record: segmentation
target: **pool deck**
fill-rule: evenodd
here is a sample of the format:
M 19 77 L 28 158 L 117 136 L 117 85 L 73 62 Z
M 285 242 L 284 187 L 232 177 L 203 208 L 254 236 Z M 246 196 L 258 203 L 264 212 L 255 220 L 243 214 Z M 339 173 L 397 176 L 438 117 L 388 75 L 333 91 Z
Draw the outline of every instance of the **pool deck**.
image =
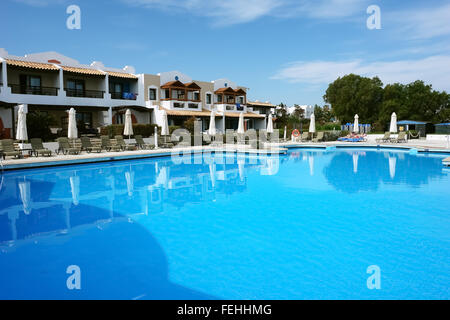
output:
M 319 143 L 285 142 L 266 145 L 272 147 L 267 149 L 252 149 L 248 146 L 240 145 L 210 146 L 184 147 L 178 147 L 171 149 L 141 150 L 118 152 L 88 153 L 84 152 L 79 155 L 54 155 L 50 157 L 31 157 L 20 159 L 6 159 L 1 162 L 3 170 L 14 170 L 66 165 L 72 165 L 99 162 L 129 160 L 158 157 L 166 157 L 186 153 L 191 154 L 214 153 L 220 153 L 224 152 L 229 153 L 257 155 L 264 155 L 285 154 L 289 148 L 310 148 L 323 149 L 346 148 L 375 148 L 412 150 L 416 152 L 450 153 L 450 149 L 447 149 L 445 143 L 439 143 L 423 140 L 416 141 L 407 143 L 383 144 L 372 142 L 353 143 L 349 142 L 323 142 Z M 445 166 L 450 166 L 450 157 L 442 161 Z

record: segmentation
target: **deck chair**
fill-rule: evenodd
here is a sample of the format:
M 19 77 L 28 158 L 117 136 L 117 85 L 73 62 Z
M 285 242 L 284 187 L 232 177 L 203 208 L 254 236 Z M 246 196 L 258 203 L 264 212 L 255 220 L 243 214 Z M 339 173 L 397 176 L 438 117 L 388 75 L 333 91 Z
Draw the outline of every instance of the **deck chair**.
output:
M 301 138 L 300 138 L 302 142 L 304 141 L 308 141 L 310 140 L 309 133 L 310 132 L 304 132 L 301 136 Z
M 235 144 L 236 142 L 236 134 L 234 130 L 228 129 L 226 131 L 225 143 Z
M 324 132 L 318 132 L 317 137 L 312 139 L 313 140 L 311 141 L 316 143 L 324 140 Z
M 137 147 L 141 149 L 154 149 L 155 147 L 154 143 L 146 143 L 141 135 L 136 135 L 135 138 Z
M 1 146 L 3 158 L 4 160 L 7 156 L 9 157 L 21 158 L 21 153 L 15 149 L 13 140 L 11 139 L 3 139 L 5 140 L 1 140 Z
M 115 152 L 122 151 L 122 150 L 120 146 L 116 144 L 114 145 L 112 144 L 110 139 L 109 136 L 104 135 L 102 136 L 101 137 L 101 146 L 102 150 L 108 151 L 117 151 Z
M 50 156 L 52 155 L 52 151 L 46 148 L 44 148 L 43 143 L 41 138 L 31 138 L 30 141 L 32 149 L 32 151 L 36 157 L 41 156 Z
M 391 141 L 390 132 L 385 132 L 384 136 L 382 138 L 376 139 L 376 142 L 389 142 Z
M 84 150 L 89 153 L 94 152 L 100 153 L 102 152 L 102 148 L 100 146 L 96 146 L 92 145 L 91 139 L 88 137 L 81 137 L 81 140 L 82 150 Z
M 166 137 L 158 136 L 158 146 L 162 148 L 173 148 L 175 146 L 173 142 L 171 142 L 171 140 Z
M 57 154 L 61 153 L 65 155 L 69 154 L 74 155 L 79 155 L 81 151 L 81 148 L 71 147 L 69 142 L 68 138 L 64 137 L 61 137 L 57 139 L 57 141 L 59 145 L 57 152 Z
M 398 143 L 403 143 L 401 142 L 405 143 L 407 142 L 406 137 L 406 132 L 399 132 L 397 139 L 394 139 L 393 142 Z
M 136 150 L 136 147 L 133 145 L 127 144 L 124 139 L 122 135 L 116 135 L 115 138 L 117 145 L 119 145 L 122 150 L 132 151 Z

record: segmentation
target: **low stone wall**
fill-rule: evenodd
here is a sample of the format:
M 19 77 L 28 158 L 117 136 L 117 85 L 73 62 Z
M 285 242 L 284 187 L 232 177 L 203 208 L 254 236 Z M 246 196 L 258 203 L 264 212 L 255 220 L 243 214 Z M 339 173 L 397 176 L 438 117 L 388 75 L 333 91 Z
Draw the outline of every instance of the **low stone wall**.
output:
M 426 140 L 429 141 L 442 141 L 446 142 L 448 140 L 446 139 L 450 139 L 450 135 L 445 135 L 433 134 L 429 134 L 426 136 Z

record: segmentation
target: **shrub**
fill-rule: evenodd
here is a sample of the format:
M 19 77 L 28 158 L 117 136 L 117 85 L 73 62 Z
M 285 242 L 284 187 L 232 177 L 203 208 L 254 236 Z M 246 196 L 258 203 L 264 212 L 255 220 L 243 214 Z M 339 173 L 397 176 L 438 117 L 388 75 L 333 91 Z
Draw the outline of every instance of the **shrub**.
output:
M 27 131 L 29 139 L 36 138 L 40 138 L 44 141 L 49 141 L 53 140 L 53 135 L 50 129 L 51 126 L 56 124 L 55 119 L 50 115 L 46 113 L 37 111 L 35 112 L 30 112 L 27 116 Z
M 179 126 L 169 126 L 169 133 L 171 134 L 176 130 L 182 128 Z
M 155 127 L 157 125 L 151 124 L 133 124 L 133 131 L 134 135 L 140 135 L 144 137 L 149 137 L 153 135 L 154 135 Z M 111 125 L 105 126 L 101 128 L 100 133 L 102 135 L 107 135 L 111 138 L 112 138 L 116 135 L 123 135 L 124 128 L 124 124 L 115 124 Z M 160 126 L 156 129 L 160 132 Z
M 194 134 L 194 125 L 197 120 L 195 117 L 190 117 L 190 118 L 186 120 L 183 124 L 183 128 L 187 129 L 191 134 Z

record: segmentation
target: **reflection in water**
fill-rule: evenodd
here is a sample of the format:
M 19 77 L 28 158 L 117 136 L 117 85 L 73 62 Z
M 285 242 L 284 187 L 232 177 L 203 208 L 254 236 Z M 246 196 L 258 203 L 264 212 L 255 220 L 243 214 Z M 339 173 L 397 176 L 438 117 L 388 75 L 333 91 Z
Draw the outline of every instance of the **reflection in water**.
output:
M 359 154 L 357 153 L 353 153 L 353 172 L 356 174 L 358 171 L 358 164 Z
M 328 164 L 324 166 L 323 173 L 328 183 L 337 190 L 352 193 L 362 191 L 377 190 L 381 183 L 392 183 L 396 184 L 403 183 L 413 186 L 418 186 L 428 183 L 430 179 L 439 176 L 441 172 L 440 158 L 433 159 L 425 157 L 411 155 L 405 152 L 385 152 L 381 151 L 365 152 L 355 151 L 347 152 L 340 151 L 330 154 L 331 159 Z M 361 162 L 361 155 L 365 157 Z M 434 161 L 435 164 L 429 163 Z
M 25 180 L 25 176 L 24 181 L 20 181 L 19 183 L 20 197 L 22 201 L 24 213 L 28 215 L 29 214 L 31 213 L 31 207 L 30 188 L 30 182 Z
M 263 157 L 254 164 L 247 158 L 241 157 L 232 163 L 223 163 L 213 158 L 209 163 L 173 165 L 171 161 L 151 161 L 79 166 L 75 171 L 72 167 L 34 171 L 25 177 L 11 173 L 6 176 L 7 184 L 11 186 L 17 186 L 19 193 L 2 192 L 0 198 L 2 205 L 0 212 L 0 230 L 9 230 L 1 233 L 0 243 L 37 236 L 44 232 L 65 232 L 78 226 L 101 223 L 109 223 L 118 216 L 146 215 L 169 212 L 172 207 L 181 207 L 189 203 L 214 200 L 217 194 L 230 194 L 244 191 L 247 185 L 246 170 L 256 170 L 258 167 L 263 175 L 275 175 L 278 171 L 279 161 L 277 157 Z M 98 213 L 94 210 L 86 211 L 86 205 L 98 208 Z
M 314 156 L 312 155 L 311 154 L 308 158 L 309 162 L 310 174 L 312 176 L 314 176 Z
M 151 159 L 5 173 L 5 186 L 0 191 L 0 297 L 73 298 L 73 293 L 65 289 L 65 267 L 72 264 L 80 265 L 86 277 L 86 287 L 75 298 L 206 298 L 203 292 L 222 298 L 352 298 L 356 297 L 373 298 L 367 290 L 361 287 L 358 272 L 382 256 L 385 270 L 394 270 L 393 285 L 405 298 L 418 298 L 427 288 L 429 297 L 445 296 L 447 267 L 442 264 L 434 264 L 432 260 L 443 261 L 449 252 L 441 245 L 448 235 L 445 215 L 448 198 L 445 191 L 450 181 L 443 172 L 440 158 L 414 156 L 402 152 L 322 150 L 293 150 L 281 158 L 255 157 L 257 161 L 248 157 L 234 157 L 234 164 L 214 158 L 208 163 L 175 165 L 168 159 Z M 411 273 L 418 274 L 416 292 L 404 287 Z M 382 289 L 379 297 L 394 298 L 399 296 L 397 292 Z M 321 281 L 329 286 L 310 286 Z M 356 194 L 367 189 L 380 191 Z M 30 293 L 29 284 L 39 289 Z M 411 200 L 411 191 L 420 195 Z M 355 194 L 343 196 L 341 192 Z M 429 183 L 428 188 L 418 188 Z
M 130 164 L 130 168 L 129 171 L 125 172 L 125 177 L 127 185 L 127 192 L 129 197 L 131 197 L 133 196 L 134 186 L 134 170 L 133 172 L 132 167 Z
M 393 179 L 395 178 L 396 166 L 397 158 L 393 155 L 391 156 L 390 154 L 389 159 L 389 170 L 391 179 Z
M 79 192 L 80 194 L 79 186 L 80 182 L 79 177 L 78 177 L 75 172 L 75 175 L 70 177 L 70 184 L 71 188 L 72 200 L 73 203 L 76 207 L 79 203 Z
M 215 187 L 216 177 L 216 165 L 215 163 L 211 163 L 210 165 L 209 163 L 210 176 L 211 184 L 213 188 Z

